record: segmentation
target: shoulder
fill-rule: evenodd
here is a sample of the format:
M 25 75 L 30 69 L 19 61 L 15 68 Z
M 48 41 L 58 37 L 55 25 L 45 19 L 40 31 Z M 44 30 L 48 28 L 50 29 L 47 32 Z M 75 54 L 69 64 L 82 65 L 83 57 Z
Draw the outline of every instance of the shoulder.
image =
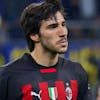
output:
M 24 56 L 21 57 L 15 60 L 11 61 L 8 63 L 2 66 L 0 72 L 0 77 L 2 75 L 6 76 L 4 75 L 8 75 L 9 77 L 9 74 L 12 74 L 10 73 L 18 71 L 24 68 L 24 65 L 26 65 L 25 58 Z
M 10 73 L 13 69 L 13 71 L 16 70 L 17 66 L 20 64 L 20 60 L 18 59 L 13 61 L 12 61 L 7 64 L 3 65 L 0 69 L 1 69 L 0 73 L 0 77 L 3 76 L 9 76 Z
M 82 74 L 82 76 L 87 76 L 87 73 L 84 69 L 82 65 L 78 62 L 72 61 L 62 57 L 60 58 L 63 64 L 63 67 L 66 69 L 70 69 L 71 71 L 76 73 L 80 75 Z

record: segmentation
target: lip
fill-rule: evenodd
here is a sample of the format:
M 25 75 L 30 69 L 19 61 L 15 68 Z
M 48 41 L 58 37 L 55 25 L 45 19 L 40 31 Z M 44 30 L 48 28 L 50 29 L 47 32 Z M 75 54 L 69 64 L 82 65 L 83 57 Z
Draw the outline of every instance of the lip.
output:
M 67 44 L 67 40 L 63 39 L 65 40 L 61 40 L 60 43 L 62 45 L 66 46 Z
M 67 40 L 63 39 L 65 40 L 61 40 L 60 42 L 63 43 L 67 42 Z

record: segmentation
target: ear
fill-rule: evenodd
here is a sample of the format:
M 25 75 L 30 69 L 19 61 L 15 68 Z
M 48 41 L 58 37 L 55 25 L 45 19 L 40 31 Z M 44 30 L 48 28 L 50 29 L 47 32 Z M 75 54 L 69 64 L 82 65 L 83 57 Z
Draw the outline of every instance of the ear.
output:
M 35 42 L 39 42 L 39 35 L 37 34 L 34 34 L 30 35 L 31 40 L 33 40 Z

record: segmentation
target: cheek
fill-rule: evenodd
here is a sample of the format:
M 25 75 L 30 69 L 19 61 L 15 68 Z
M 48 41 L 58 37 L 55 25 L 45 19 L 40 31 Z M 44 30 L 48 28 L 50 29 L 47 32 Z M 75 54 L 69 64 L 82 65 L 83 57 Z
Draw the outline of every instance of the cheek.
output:
M 50 49 L 58 48 L 56 47 L 56 43 L 55 39 L 51 38 L 47 38 L 42 41 L 44 45 L 45 46 Z
M 41 39 L 41 43 L 42 41 L 44 45 L 45 44 L 49 46 L 53 46 L 54 45 L 55 46 L 57 41 L 57 37 L 55 33 L 56 32 L 53 32 L 49 31 L 51 32 L 45 31 L 47 32 L 42 33 L 40 39 Z
M 53 46 L 54 44 L 54 47 L 56 43 L 55 39 L 49 38 L 47 39 L 45 40 L 47 41 L 45 41 L 48 46 Z
M 55 37 L 57 36 L 54 36 L 51 34 L 48 36 L 43 37 L 43 40 L 48 43 L 51 44 L 55 44 L 56 42 L 56 38 Z

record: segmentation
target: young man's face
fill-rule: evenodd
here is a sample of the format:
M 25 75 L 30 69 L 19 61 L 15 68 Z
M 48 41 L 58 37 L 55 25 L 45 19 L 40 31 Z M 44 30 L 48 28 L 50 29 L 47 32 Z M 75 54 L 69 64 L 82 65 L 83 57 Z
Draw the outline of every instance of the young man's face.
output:
M 58 53 L 65 53 L 67 49 L 68 43 L 67 39 L 68 31 L 66 27 L 66 22 L 63 16 L 60 12 L 57 12 L 55 16 L 56 18 L 56 20 L 53 16 L 53 18 L 49 18 L 48 20 L 43 20 L 41 24 L 40 31 L 40 43 L 44 50 L 48 50 L 49 52 Z

